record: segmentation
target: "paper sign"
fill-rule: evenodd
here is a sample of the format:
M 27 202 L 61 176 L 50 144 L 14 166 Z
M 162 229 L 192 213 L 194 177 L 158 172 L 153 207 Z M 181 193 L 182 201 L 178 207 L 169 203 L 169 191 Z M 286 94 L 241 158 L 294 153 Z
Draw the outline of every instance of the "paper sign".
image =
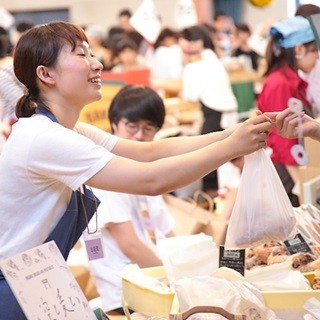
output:
M 1 261 L 0 267 L 5 277 L 27 318 L 31 320 L 51 320 L 66 319 L 71 320 L 88 319 L 90 320 L 97 319 L 89 304 L 64 259 L 55 242 L 52 241 Z
M 179 30 L 190 27 L 196 25 L 197 25 L 198 21 L 197 15 L 195 7 L 193 0 L 178 0 L 177 5 L 176 3 L 175 15 L 174 19 L 176 28 Z
M 141 4 L 137 10 L 130 19 L 130 23 L 148 42 L 153 43 L 155 42 L 161 30 L 161 23 L 154 4 L 153 0 L 143 0 Z

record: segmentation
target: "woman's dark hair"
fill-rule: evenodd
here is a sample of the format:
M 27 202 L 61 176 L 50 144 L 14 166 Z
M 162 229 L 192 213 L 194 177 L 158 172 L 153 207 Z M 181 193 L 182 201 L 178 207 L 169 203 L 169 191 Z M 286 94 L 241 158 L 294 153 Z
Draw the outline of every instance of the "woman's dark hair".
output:
M 127 36 L 132 40 L 134 41 L 137 46 L 137 48 L 140 48 L 141 45 L 143 40 L 144 40 L 143 36 L 138 32 L 136 30 L 132 30 L 130 31 L 126 31 Z
M 89 42 L 84 31 L 80 26 L 67 22 L 60 21 L 56 21 L 48 24 L 36 26 L 25 32 L 19 40 L 14 51 L 14 72 L 19 81 L 24 84 L 27 90 L 26 94 L 17 102 L 16 109 L 16 117 L 30 117 L 35 111 L 36 104 L 43 104 L 45 107 L 45 102 L 43 101 L 38 87 L 36 71 L 37 67 L 41 65 L 48 67 L 54 67 L 56 63 L 61 50 L 66 45 L 70 45 L 74 51 L 78 42 Z
M 0 27 L 0 35 L 8 35 L 9 36 L 8 30 L 1 26 Z
M 219 11 L 215 13 L 213 19 L 215 21 L 220 19 L 221 18 L 231 18 L 231 16 L 225 12 L 221 11 Z
M 110 42 L 114 37 L 118 37 L 117 36 L 125 34 L 125 30 L 122 27 L 118 26 L 113 26 L 109 28 L 107 32 L 107 38 Z
M 251 30 L 248 24 L 244 23 L 237 23 L 239 24 L 235 24 L 236 30 L 239 31 L 244 32 L 250 35 L 251 35 Z
M 296 60 L 294 48 L 285 48 L 278 46 L 274 37 L 271 37 L 268 43 L 266 50 L 265 58 L 267 63 L 267 68 L 264 75 L 266 76 L 283 66 L 286 65 L 293 70 L 297 72 Z M 312 41 L 304 44 L 303 44 L 307 49 L 316 42 Z
M 214 50 L 214 46 L 209 33 L 207 29 L 205 27 L 196 25 L 197 26 L 193 26 L 183 29 L 181 33 L 181 37 L 189 41 L 193 41 L 202 40 L 203 42 L 204 48 Z
M 111 43 L 112 54 L 113 58 L 119 57 L 117 56 L 123 51 L 128 48 L 138 52 L 138 47 L 137 45 L 129 36 L 125 35 L 118 35 L 120 36 L 115 36 L 111 42 Z
M 310 16 L 311 15 L 315 14 L 319 14 L 320 12 L 320 7 L 316 5 L 310 4 L 303 4 L 305 5 L 300 5 L 297 9 L 295 13 L 295 16 L 301 16 L 306 18 Z
M 136 122 L 141 120 L 145 120 L 149 121 L 159 128 L 161 128 L 164 122 L 165 114 L 165 109 L 163 101 L 156 91 L 149 87 L 141 85 L 126 85 L 115 95 L 110 105 L 108 112 L 108 116 L 110 123 L 118 124 L 118 123 L 122 118 L 126 118 L 131 122 Z
M 31 21 L 27 20 L 24 20 L 16 22 L 15 26 L 16 30 L 20 33 L 22 33 L 30 29 L 36 25 Z
M 4 34 L 0 34 L 0 59 L 4 58 L 11 54 L 12 50 L 12 42 L 11 44 L 9 36 Z
M 178 39 L 178 34 L 172 29 L 167 27 L 162 29 L 153 45 L 154 49 L 156 49 L 160 46 L 161 46 L 164 40 L 169 37 L 176 39 Z
M 125 16 L 129 18 L 131 18 L 132 14 L 131 10 L 126 8 L 121 10 L 120 10 L 118 14 L 118 17 Z

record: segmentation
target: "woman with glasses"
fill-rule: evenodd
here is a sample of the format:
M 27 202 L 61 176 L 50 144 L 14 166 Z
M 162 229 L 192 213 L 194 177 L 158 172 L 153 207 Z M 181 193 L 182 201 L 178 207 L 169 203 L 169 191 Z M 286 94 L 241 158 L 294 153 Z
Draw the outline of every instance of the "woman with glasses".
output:
M 0 158 L 0 261 L 49 241 L 55 241 L 65 259 L 92 217 L 99 201 L 86 186 L 112 191 L 135 194 L 156 195 L 175 190 L 200 178 L 224 163 L 238 156 L 253 152 L 265 146 L 265 141 L 271 128 L 271 121 L 266 115 L 259 115 L 231 129 L 196 137 L 172 138 L 156 141 L 144 142 L 122 139 L 88 124 L 78 122 L 79 114 L 85 105 L 101 99 L 101 73 L 103 66 L 95 57 L 89 45 L 88 40 L 82 28 L 72 23 L 58 21 L 37 26 L 25 32 L 16 45 L 14 56 L 14 72 L 18 79 L 25 87 L 25 93 L 17 103 L 16 114 L 19 119 L 14 125 L 10 137 L 6 143 Z M 0 319 L 12 320 L 26 319 L 3 274 L 0 271 Z
M 155 245 L 158 239 L 172 235 L 173 222 L 162 196 L 135 195 L 95 189 L 94 192 L 101 202 L 98 211 L 99 228 L 102 234 L 102 243 L 104 250 L 104 258 L 90 261 L 89 266 L 102 302 L 103 310 L 107 312 L 113 312 L 124 314 L 121 301 L 122 293 L 122 285 L 119 273 L 127 264 L 137 264 L 140 268 L 157 266 L 162 264 L 155 250 Z M 116 95 L 111 103 L 108 114 L 113 134 L 121 138 L 137 141 L 152 141 L 164 122 L 165 116 L 165 110 L 163 101 L 153 89 L 143 86 L 128 85 L 122 88 Z M 93 227 L 94 221 L 89 225 Z

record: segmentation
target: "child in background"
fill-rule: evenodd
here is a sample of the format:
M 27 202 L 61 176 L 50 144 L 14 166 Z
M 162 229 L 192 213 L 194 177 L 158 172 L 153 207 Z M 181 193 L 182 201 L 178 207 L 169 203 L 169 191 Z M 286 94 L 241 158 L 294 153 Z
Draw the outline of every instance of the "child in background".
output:
M 125 71 L 134 70 L 147 67 L 147 64 L 142 56 L 138 52 L 138 46 L 129 36 L 125 35 L 121 35 L 114 39 L 112 44 L 113 60 L 118 62 L 110 71 L 117 72 L 121 72 Z
M 234 49 L 232 51 L 231 56 L 234 57 L 244 56 L 248 58 L 250 63 L 250 68 L 247 69 L 259 70 L 258 69 L 260 56 L 253 50 L 252 50 L 248 44 L 248 40 L 251 34 L 251 31 L 248 25 L 244 23 L 240 23 L 242 24 L 236 24 L 235 27 L 234 45 Z

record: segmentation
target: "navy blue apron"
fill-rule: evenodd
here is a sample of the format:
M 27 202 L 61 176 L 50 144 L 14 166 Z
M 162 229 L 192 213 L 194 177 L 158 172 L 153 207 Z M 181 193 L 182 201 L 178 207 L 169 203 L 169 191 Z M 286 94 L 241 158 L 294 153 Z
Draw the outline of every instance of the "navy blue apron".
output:
M 88 223 L 94 214 L 100 202 L 94 195 L 92 191 L 83 186 L 83 193 L 76 191 L 72 192 L 71 199 L 65 212 L 55 228 L 44 242 L 48 242 L 54 240 L 66 260 L 70 251 L 78 240 L 85 229 Z M 0 320 L 25 320 L 27 319 L 9 286 L 0 269 Z M 58 122 L 54 115 L 43 107 L 36 107 L 36 113 L 47 115 L 53 122 Z

